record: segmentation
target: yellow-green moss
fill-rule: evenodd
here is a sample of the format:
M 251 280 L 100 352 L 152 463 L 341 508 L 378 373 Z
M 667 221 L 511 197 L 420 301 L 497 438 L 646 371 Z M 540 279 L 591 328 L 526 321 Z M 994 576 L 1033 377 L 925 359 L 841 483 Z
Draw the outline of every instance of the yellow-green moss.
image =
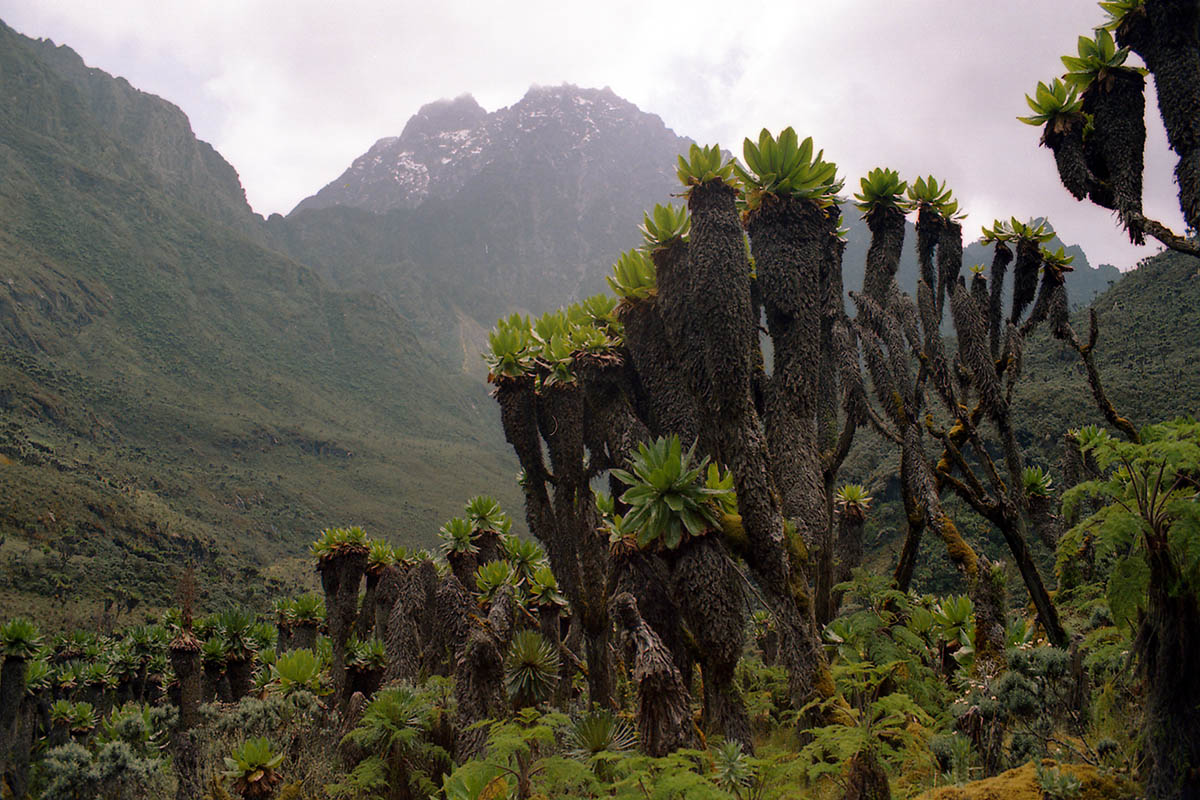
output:
M 1037 783 L 1035 766 L 1031 761 L 1021 767 L 1010 770 L 994 777 L 966 784 L 960 787 L 946 787 L 921 795 L 921 800 L 1042 800 L 1043 794 Z M 1133 800 L 1141 796 L 1137 786 L 1127 776 L 1101 773 L 1095 766 L 1083 764 L 1070 764 L 1060 767 L 1080 780 L 1082 785 L 1077 800 Z M 1047 760 L 1042 763 L 1046 768 L 1055 766 L 1054 762 Z
M 727 545 L 736 553 L 742 555 L 750 551 L 749 542 L 743 524 L 742 517 L 738 514 L 720 513 L 720 520 L 721 531 Z
M 963 538 L 950 518 L 943 514 L 936 521 L 936 527 L 947 548 L 948 554 L 952 561 L 963 570 L 968 577 L 972 578 L 977 574 L 978 566 L 977 555 L 971 547 Z

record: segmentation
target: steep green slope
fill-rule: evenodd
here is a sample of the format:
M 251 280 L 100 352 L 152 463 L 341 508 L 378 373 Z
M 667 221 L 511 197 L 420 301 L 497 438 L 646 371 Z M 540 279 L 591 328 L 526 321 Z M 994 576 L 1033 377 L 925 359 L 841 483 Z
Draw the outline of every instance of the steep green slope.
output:
M 1200 415 L 1200 319 L 1200 260 L 1169 251 L 1146 259 L 1094 302 L 1100 333 L 1095 352 L 1104 387 L 1118 411 L 1139 426 L 1182 415 Z M 1042 334 L 1026 348 L 1026 376 L 1019 386 L 1017 401 L 1026 412 L 1026 444 L 1033 448 L 1050 448 L 1065 429 L 1091 423 L 1105 425 L 1090 396 L 1084 371 L 1074 351 Z M 1077 312 L 1072 322 L 1080 336 L 1086 338 L 1088 327 L 1086 315 Z
M 120 134 L 161 124 L 163 101 L 129 102 L 119 126 L 92 109 L 111 105 L 112 92 L 87 93 L 93 81 L 68 80 L 39 56 L 47 47 L 0 27 L 0 90 L 14 101 L 0 119 L 0 400 L 0 581 L 0 603 L 56 594 L 75 604 L 115 590 L 163 602 L 174 586 L 174 565 L 193 557 L 212 579 L 200 582 L 212 593 L 253 591 L 243 573 L 301 553 L 317 528 L 356 522 L 401 544 L 428 544 L 438 523 L 457 511 L 467 495 L 490 489 L 515 504 L 514 474 L 482 386 L 437 369 L 414 330 L 376 296 L 335 291 L 310 269 L 261 245 L 261 224 L 237 198 L 226 179 L 189 184 L 190 173 L 169 168 L 173 158 L 152 153 L 175 144 Z M 224 172 L 201 159 L 201 178 Z

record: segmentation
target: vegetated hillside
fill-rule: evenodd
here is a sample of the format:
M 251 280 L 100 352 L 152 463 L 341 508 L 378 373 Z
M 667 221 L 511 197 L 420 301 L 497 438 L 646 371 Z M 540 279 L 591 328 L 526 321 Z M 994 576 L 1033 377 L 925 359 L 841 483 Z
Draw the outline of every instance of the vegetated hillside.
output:
M 337 291 L 307 267 L 263 245 L 262 221 L 245 206 L 235 172 L 207 146 L 195 140 L 181 111 L 96 71 L 86 71 L 73 53 L 0 27 L 0 87 L 8 105 L 0 120 L 0 422 L 0 603 L 11 609 L 37 595 L 87 603 L 102 593 L 139 595 L 158 603 L 171 597 L 178 563 L 195 558 L 206 575 L 204 592 L 260 593 L 270 587 L 243 575 L 302 552 L 316 530 L 327 525 L 357 523 L 397 543 L 427 545 L 439 525 L 471 494 L 490 490 L 515 503 L 514 474 L 482 386 L 438 371 L 411 326 L 375 295 Z
M 1093 302 L 1100 329 L 1095 353 L 1104 388 L 1118 411 L 1139 427 L 1183 415 L 1200 416 L 1200 375 L 1194 366 L 1200 359 L 1200 320 L 1194 310 L 1200 306 L 1200 260 L 1169 251 L 1145 259 Z M 1047 469 L 1059 490 L 1063 433 L 1090 423 L 1109 427 L 1095 404 L 1079 356 L 1065 343 L 1053 340 L 1043 326 L 1025 343 L 1023 373 L 1014 398 L 1020 442 L 1027 462 Z M 881 570 L 890 569 L 897 557 L 906 526 L 897 483 L 898 453 L 870 431 L 861 431 L 843 473 L 844 479 L 868 483 L 878 499 L 867 522 L 875 545 L 868 545 L 874 565 Z M 926 536 L 917 573 L 917 586 L 928 591 L 948 591 L 957 583 L 940 541 Z M 989 557 L 1008 560 L 1007 549 L 1000 537 L 969 510 L 950 500 L 958 525 Z M 1047 577 L 1052 574 L 1053 553 L 1041 543 L 1033 540 L 1032 547 Z M 1071 318 L 1078 336 L 1086 342 L 1088 327 L 1088 309 L 1078 309 Z M 1014 590 L 1020 591 L 1019 581 L 1013 581 Z
M 1118 412 L 1140 426 L 1180 416 L 1200 414 L 1200 315 L 1200 260 L 1170 250 L 1144 260 L 1093 303 L 1100 330 L 1095 352 L 1104 387 Z M 1041 333 L 1027 345 L 1025 353 L 1026 376 L 1019 385 L 1017 399 L 1027 419 L 1024 440 L 1031 449 L 1057 452 L 1057 440 L 1066 429 L 1087 424 L 1106 424 L 1092 400 L 1083 368 L 1073 350 Z M 1086 341 L 1088 326 L 1086 314 L 1077 312 L 1072 318 L 1077 334 Z
M 122 581 L 144 572 L 136 561 L 189 543 L 190 552 L 223 553 L 234 543 L 259 560 L 290 552 L 322 524 L 361 522 L 407 543 L 430 543 L 434 528 L 471 493 L 489 490 L 518 507 L 511 457 L 486 396 L 478 352 L 494 319 L 513 310 L 539 311 L 604 288 L 603 278 L 620 251 L 637 243 L 641 212 L 677 193 L 674 156 L 691 143 L 607 89 L 533 88 L 517 105 L 488 114 L 468 97 L 426 105 L 399 137 L 380 141 L 341 177 L 285 217 L 263 221 L 249 211 L 234 169 L 194 135 L 178 108 L 85 65 L 71 49 L 26 39 L 4 28 L 4 88 L 10 103 L 2 124 L 4 230 L 0 232 L 0 324 L 5 352 L 0 390 L 7 497 L 0 511 L 9 540 L 4 553 L 28 561 L 21 574 L 37 575 L 29 541 L 50 543 L 52 552 L 107 550 L 109 562 L 130 557 L 111 545 L 114 530 L 166 543 L 138 545 Z M 858 287 L 868 236 L 856 213 L 848 213 L 847 288 Z M 915 281 L 911 231 L 900 284 Z M 1073 281 L 1092 273 L 1079 252 Z M 84 572 L 69 564 L 63 571 L 68 585 Z M 55 576 L 31 588 L 50 593 Z

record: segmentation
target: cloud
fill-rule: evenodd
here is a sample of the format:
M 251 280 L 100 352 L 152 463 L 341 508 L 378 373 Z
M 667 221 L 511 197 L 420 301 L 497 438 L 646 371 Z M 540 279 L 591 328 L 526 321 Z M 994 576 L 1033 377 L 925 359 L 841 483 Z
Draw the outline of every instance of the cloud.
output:
M 1024 111 L 1023 94 L 1062 70 L 1058 60 L 1101 16 L 1094 3 L 1045 3 L 1033 0 L 993 3 L 932 0 L 762 3 L 750 13 L 734 14 L 727 3 L 547 2 L 479 3 L 469 0 L 423 3 L 374 0 L 334 3 L 323 0 L 211 0 L 203 4 L 134 0 L 41 0 L 35 3 L 0 0 L 0 17 L 28 36 L 49 36 L 76 49 L 86 61 L 178 104 L 192 119 L 194 129 L 238 168 L 252 206 L 261 213 L 284 212 L 331 180 L 380 137 L 398 134 L 414 111 L 428 101 L 469 92 L 488 109 L 512 104 L 533 84 L 604 85 L 663 119 L 675 132 L 738 152 L 743 137 L 792 125 L 815 140 L 847 175 L 850 190 L 870 167 L 888 165 L 908 176 L 933 173 L 949 181 L 970 215 L 968 233 L 997 216 L 1049 216 L 1066 240 L 1080 242 L 1094 259 L 1127 266 L 1148 251 L 1131 247 L 1105 210 L 1074 202 L 1059 185 L 1049 152 L 1037 146 L 1038 132 L 1013 119 Z M 1151 113 L 1146 210 L 1180 227 L 1165 138 Z

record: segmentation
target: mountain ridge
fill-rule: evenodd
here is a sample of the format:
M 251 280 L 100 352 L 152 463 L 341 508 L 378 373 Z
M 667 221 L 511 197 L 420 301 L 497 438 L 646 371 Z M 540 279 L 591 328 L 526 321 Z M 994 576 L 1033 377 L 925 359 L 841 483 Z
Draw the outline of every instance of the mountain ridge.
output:
M 306 542 L 322 525 L 360 523 L 400 544 L 422 545 L 471 492 L 491 491 L 519 518 L 515 462 L 499 430 L 477 353 L 495 318 L 515 310 L 537 314 L 604 287 L 604 277 L 620 251 L 638 244 L 642 212 L 678 192 L 673 157 L 691 142 L 607 90 L 535 86 L 518 104 L 489 113 L 465 97 L 425 106 L 399 136 L 376 141 L 380 153 L 425 141 L 426 160 L 446 158 L 441 146 L 467 146 L 443 132 L 488 128 L 488 154 L 433 182 L 428 196 L 411 208 L 389 199 L 378 211 L 335 203 L 262 219 L 250 210 L 235 169 L 195 136 L 179 108 L 87 66 L 72 50 L 0 28 L 0 87 L 13 101 L 0 129 L 0 356 L 0 527 L 4 559 L 75 558 L 89 568 L 52 569 L 86 599 L 101 592 L 89 570 L 159 603 L 172 591 L 163 562 L 194 557 L 206 565 L 214 593 L 236 591 L 243 567 L 294 581 Z M 0 575 L 0 597 L 10 601 L 23 580 L 43 597 L 58 591 L 33 570 Z M 847 285 L 853 288 L 865 245 L 859 233 L 847 250 Z

